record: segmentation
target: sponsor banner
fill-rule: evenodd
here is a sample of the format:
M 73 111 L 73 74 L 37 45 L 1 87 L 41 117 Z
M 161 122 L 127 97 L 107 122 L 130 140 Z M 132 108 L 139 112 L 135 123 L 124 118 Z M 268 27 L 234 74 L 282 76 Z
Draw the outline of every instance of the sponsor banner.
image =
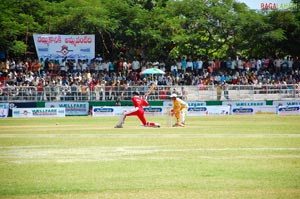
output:
M 277 114 L 280 115 L 289 115 L 300 114 L 300 106 L 279 106 L 277 109 Z
M 271 105 L 267 106 L 257 107 L 252 107 L 254 111 L 255 115 L 257 113 L 276 113 L 276 107 L 274 106 L 270 106 Z
M 114 115 L 117 116 L 119 116 L 123 114 L 125 112 L 123 111 L 128 111 L 134 109 L 134 106 L 116 106 L 118 107 L 113 107 L 114 111 Z
M 9 107 L 9 103 L 0 103 L 0 118 L 4 118 L 8 117 Z
M 228 106 L 204 106 L 202 107 L 189 107 L 188 110 L 187 115 L 190 116 L 196 116 L 215 115 L 229 115 L 230 113 L 230 107 Z M 92 111 L 92 116 L 118 116 L 123 115 L 124 111 L 128 111 L 134 109 L 134 107 L 133 106 L 129 107 L 128 106 L 124 107 L 120 106 L 116 107 L 112 106 L 113 107 L 103 107 L 93 106 Z M 154 106 L 144 107 L 145 115 L 146 116 L 162 116 L 168 114 L 168 111 L 172 108 L 170 107 Z
M 172 101 L 164 101 L 163 103 L 163 107 L 168 107 L 172 108 L 173 106 Z
M 114 116 L 115 114 L 115 107 L 98 107 L 93 106 L 92 109 L 92 116 Z
M 229 115 L 230 113 L 230 106 L 206 106 L 206 107 L 208 111 L 208 115 Z
M 206 106 L 206 102 L 204 101 L 190 101 L 188 102 L 187 102 L 189 107 L 195 107 Z M 164 101 L 163 103 L 163 107 L 171 107 L 173 106 L 172 101 Z
M 134 109 L 134 107 L 132 106 L 125 106 L 127 107 L 119 106 L 93 106 L 92 109 L 92 116 L 118 116 L 122 115 L 124 111 L 132 109 Z
M 17 118 L 23 118 L 40 117 L 65 117 L 65 108 L 13 108 L 12 111 L 12 117 Z
M 229 115 L 230 113 L 230 106 L 203 106 L 201 107 L 190 107 L 189 106 L 187 115 L 190 116 L 197 116 L 214 115 Z
M 202 115 L 203 116 L 208 115 L 208 112 L 207 107 L 190 107 L 189 106 L 187 115 L 190 116 L 198 116 Z
M 35 102 L 12 102 L 14 103 L 9 103 L 9 110 L 8 117 L 12 117 L 12 109 L 15 108 L 33 108 L 37 107 L 37 103 Z
M 145 115 L 146 116 L 162 116 L 164 112 L 165 112 L 161 106 L 151 106 L 147 107 L 144 107 Z
M 90 60 L 95 58 L 95 35 L 64 35 L 42 34 L 33 34 L 33 37 L 37 53 L 39 59 L 43 58 L 44 60 L 47 58 L 55 60 L 58 59 L 60 60 L 64 58 L 77 60 L 80 59 L 84 60 L 88 59 Z
M 231 107 L 231 109 L 230 114 L 237 115 L 252 115 L 258 112 L 275 112 L 276 110 L 276 108 L 268 108 L 267 104 L 266 106 L 266 101 L 224 101 L 223 100 L 222 105 L 227 105 Z
M 232 108 L 232 115 L 253 115 L 254 113 L 254 109 L 250 107 L 245 107 L 243 108 Z
M 237 107 L 257 107 L 266 106 L 266 101 L 224 101 L 223 100 L 222 105 L 228 105 L 232 107 L 232 108 Z
M 282 106 L 300 106 L 300 100 L 290 100 L 288 101 L 273 101 L 273 106 L 277 107 Z
M 123 106 L 125 107 L 120 106 L 114 107 L 116 106 L 109 107 L 103 106 L 105 107 L 93 106 L 92 111 L 92 116 L 119 116 L 123 114 L 125 110 L 126 111 L 130 111 L 134 109 L 134 107 L 132 106 Z M 164 109 L 160 106 L 150 106 L 148 107 L 144 107 L 145 115 L 146 116 L 162 116 L 164 112 L 163 113 Z
M 189 107 L 193 107 L 206 106 L 206 102 L 204 101 L 194 101 L 196 102 L 192 101 L 191 102 L 187 102 Z
M 67 117 L 68 116 L 84 116 L 88 115 L 89 110 L 89 106 L 88 102 L 46 102 L 45 105 L 45 107 L 50 108 L 65 108 Z

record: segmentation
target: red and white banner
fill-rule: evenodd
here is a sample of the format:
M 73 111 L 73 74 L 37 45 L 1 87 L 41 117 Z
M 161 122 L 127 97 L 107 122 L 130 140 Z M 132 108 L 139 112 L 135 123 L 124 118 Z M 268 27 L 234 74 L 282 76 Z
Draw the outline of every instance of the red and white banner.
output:
M 41 34 L 33 34 L 34 41 L 36 49 L 39 59 L 42 58 L 45 60 L 47 58 L 56 60 L 60 60 L 64 58 L 77 60 L 79 59 L 84 60 L 88 59 L 89 60 L 95 58 L 95 35 L 63 35 Z

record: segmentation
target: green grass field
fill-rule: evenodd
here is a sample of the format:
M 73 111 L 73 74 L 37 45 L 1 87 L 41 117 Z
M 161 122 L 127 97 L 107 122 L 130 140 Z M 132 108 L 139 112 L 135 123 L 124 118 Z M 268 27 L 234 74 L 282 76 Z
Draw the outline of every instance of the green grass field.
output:
M 54 198 L 81 199 L 126 199 L 130 198 L 147 199 L 165 198 L 169 199 L 214 198 L 271 198 L 300 198 L 300 116 L 281 116 L 263 114 L 252 116 L 227 116 L 187 117 L 187 127 L 167 128 L 165 117 L 149 117 L 147 119 L 162 123 L 162 128 L 148 128 L 142 127 L 136 117 L 128 117 L 123 129 L 113 129 L 119 118 L 115 117 L 74 117 L 42 119 L 21 119 L 5 118 L 0 120 L 0 198 L 26 199 L 33 198 L 50 199 Z

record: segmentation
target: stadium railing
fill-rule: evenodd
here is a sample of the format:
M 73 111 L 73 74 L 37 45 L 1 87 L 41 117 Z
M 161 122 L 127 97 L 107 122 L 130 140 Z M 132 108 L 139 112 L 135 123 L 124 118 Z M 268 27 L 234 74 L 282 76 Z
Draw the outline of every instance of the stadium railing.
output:
M 268 85 L 230 85 L 222 86 L 218 89 L 220 85 L 190 86 L 183 85 L 165 86 L 157 86 L 155 90 L 148 96 L 148 100 L 160 101 L 168 100 L 171 93 L 176 92 L 182 99 L 189 101 L 224 100 L 300 100 L 300 95 L 299 84 L 277 85 L 270 84 Z M 136 90 L 142 95 L 147 92 L 149 86 L 109 86 L 95 87 L 91 88 L 86 86 L 47 86 L 43 87 L 25 86 L 12 86 L 8 85 L 0 88 L 0 102 L 12 102 L 35 101 L 109 101 L 116 100 L 114 101 L 131 100 L 132 92 Z

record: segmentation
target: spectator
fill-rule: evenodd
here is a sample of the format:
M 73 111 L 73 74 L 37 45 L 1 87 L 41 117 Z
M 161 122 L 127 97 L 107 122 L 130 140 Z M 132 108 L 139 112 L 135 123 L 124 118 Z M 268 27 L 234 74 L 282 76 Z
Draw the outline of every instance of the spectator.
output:
M 133 72 L 139 72 L 137 73 L 141 72 L 141 65 L 139 60 L 135 57 L 132 63 L 132 68 Z
M 281 70 L 282 59 L 277 58 L 273 61 L 271 59 L 251 59 L 250 62 L 245 60 L 242 70 L 238 60 L 238 66 L 240 70 L 225 67 L 228 60 L 233 64 L 234 63 L 229 56 L 226 62 L 220 58 L 220 70 L 216 70 L 216 60 L 213 68 L 207 71 L 202 70 L 204 65 L 200 59 L 194 60 L 193 65 L 193 69 L 187 73 L 183 73 L 178 70 L 178 64 L 182 67 L 182 63 L 177 60 L 168 66 L 166 64 L 166 74 L 161 76 L 157 76 L 152 80 L 148 78 L 144 79 L 135 71 L 129 71 L 127 75 L 123 73 L 116 73 L 114 69 L 109 65 L 109 71 L 97 69 L 97 62 L 93 61 L 89 63 L 85 59 L 84 61 L 78 60 L 77 63 L 78 70 L 74 64 L 73 71 L 64 66 L 65 61 L 76 63 L 76 60 L 64 60 L 59 64 L 57 60 L 41 59 L 32 63 L 27 59 L 28 61 L 11 59 L 3 62 L 0 75 L 0 81 L 4 82 L 12 82 L 11 87 L 18 86 L 37 86 L 39 81 L 43 78 L 43 85 L 39 85 L 39 87 L 43 86 L 45 94 L 48 86 L 54 82 L 59 86 L 67 86 L 68 88 L 70 83 L 81 85 L 92 85 L 91 82 L 95 80 L 99 82 L 106 80 L 105 87 L 118 80 L 121 82 L 127 81 L 129 87 L 139 85 L 148 85 L 152 81 L 158 81 L 160 85 L 176 86 L 177 85 L 194 85 L 205 90 L 207 85 L 211 85 L 226 81 L 227 84 L 246 85 L 255 85 L 258 89 L 264 84 L 275 84 L 278 82 L 279 85 L 286 84 L 297 84 L 300 80 L 299 74 L 300 68 L 300 62 L 298 56 L 293 60 L 290 56 L 287 60 L 287 70 Z M 148 67 L 151 67 L 151 61 L 145 58 L 140 62 L 141 66 L 148 63 Z M 41 63 L 41 69 L 39 75 L 35 62 Z M 211 59 L 207 58 L 205 67 L 207 70 Z M 158 67 L 164 67 L 164 60 L 160 60 Z M 89 92 L 87 92 L 87 99 L 91 99 Z M 30 95 L 34 95 L 34 92 L 29 91 Z M 260 67 L 262 62 L 265 67 Z M 93 64 L 95 64 L 95 70 L 93 70 Z M 77 98 L 77 100 L 81 100 L 85 98 Z M 197 71 L 193 70 L 196 65 Z M 43 63 L 45 71 L 42 70 Z M 81 71 L 81 67 L 86 70 Z M 111 91 L 112 94 L 116 91 Z M 194 65 L 195 61 L 198 63 Z M 110 97 L 117 97 L 115 95 Z M 249 63 L 249 68 L 247 64 Z
M 222 87 L 222 91 L 223 89 L 225 99 L 227 99 L 228 101 L 229 97 L 228 84 L 225 82 L 223 82 Z

